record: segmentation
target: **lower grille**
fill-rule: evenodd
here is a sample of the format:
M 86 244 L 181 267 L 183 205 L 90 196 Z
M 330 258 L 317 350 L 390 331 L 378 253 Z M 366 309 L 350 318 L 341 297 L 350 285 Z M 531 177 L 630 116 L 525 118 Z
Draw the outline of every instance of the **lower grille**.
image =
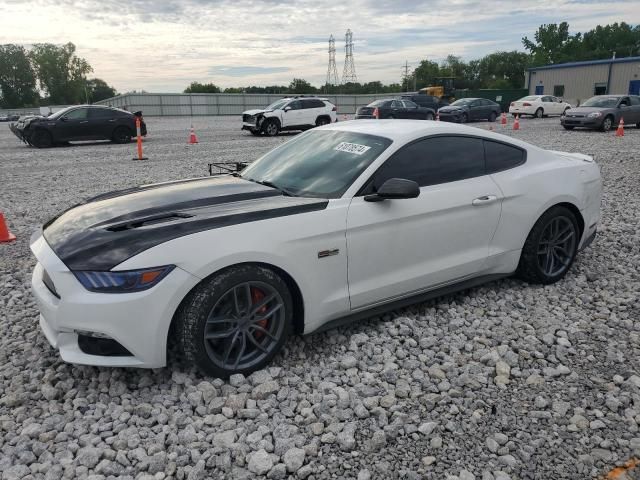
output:
M 123 346 L 118 342 L 110 338 L 94 337 L 79 334 L 78 337 L 78 346 L 82 352 L 89 355 L 108 356 L 132 356 L 132 354 Z
M 243 114 L 243 122 L 252 123 L 255 121 L 255 117 L 253 115 L 249 115 L 245 114 L 244 116 Z

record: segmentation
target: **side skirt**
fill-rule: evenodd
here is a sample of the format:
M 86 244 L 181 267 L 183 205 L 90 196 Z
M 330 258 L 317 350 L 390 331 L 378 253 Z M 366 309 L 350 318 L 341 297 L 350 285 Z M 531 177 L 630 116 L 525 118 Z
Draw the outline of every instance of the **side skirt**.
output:
M 356 321 L 374 316 L 411 305 L 447 295 L 481 285 L 493 281 L 511 276 L 513 274 L 491 274 L 473 278 L 404 298 L 353 313 L 346 316 L 335 319 L 324 324 L 308 334 L 321 332 L 352 323 Z

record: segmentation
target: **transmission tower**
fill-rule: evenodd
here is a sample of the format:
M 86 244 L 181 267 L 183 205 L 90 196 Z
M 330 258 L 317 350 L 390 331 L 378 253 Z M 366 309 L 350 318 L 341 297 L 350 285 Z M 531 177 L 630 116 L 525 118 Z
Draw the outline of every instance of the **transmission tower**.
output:
M 339 81 L 337 71 L 335 55 L 336 55 L 335 42 L 333 35 L 331 35 L 329 39 L 329 61 L 326 79 L 326 85 L 339 85 Z
M 345 36 L 345 60 L 342 81 L 343 84 L 349 83 L 353 83 L 357 82 L 357 78 L 355 68 L 353 56 L 353 46 L 352 33 L 350 29 L 348 29 Z

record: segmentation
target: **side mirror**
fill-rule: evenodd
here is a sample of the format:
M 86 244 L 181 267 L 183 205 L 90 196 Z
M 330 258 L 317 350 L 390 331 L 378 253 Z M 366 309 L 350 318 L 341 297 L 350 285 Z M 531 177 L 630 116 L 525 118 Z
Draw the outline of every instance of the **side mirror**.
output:
M 627 108 L 627 104 L 623 103 L 619 105 L 618 108 Z
M 292 108 L 289 106 L 288 106 L 284 108 L 284 111 L 287 112 L 291 110 Z
M 64 122 L 68 121 L 68 118 L 66 117 L 61 117 L 60 120 Z
M 393 178 L 384 182 L 377 193 L 364 196 L 364 200 L 370 202 L 378 202 L 390 199 L 405 199 L 418 197 L 420 193 L 419 185 L 414 181 L 406 179 L 397 178 Z

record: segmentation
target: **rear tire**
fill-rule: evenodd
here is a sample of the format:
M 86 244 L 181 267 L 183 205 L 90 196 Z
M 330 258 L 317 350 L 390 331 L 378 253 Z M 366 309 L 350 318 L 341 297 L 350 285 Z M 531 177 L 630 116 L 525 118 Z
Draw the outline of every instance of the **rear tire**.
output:
M 117 144 L 123 144 L 130 143 L 132 138 L 132 133 L 130 129 L 126 127 L 119 127 L 114 130 L 112 137 L 112 141 Z
M 275 120 L 268 120 L 264 122 L 262 129 L 262 130 L 266 136 L 272 137 L 278 135 L 280 128 L 278 124 Z
M 330 121 L 327 117 L 318 117 L 315 124 L 317 126 L 329 125 Z
M 32 145 L 38 148 L 49 148 L 53 146 L 53 139 L 51 133 L 46 130 L 40 128 L 35 131 L 31 137 L 30 142 Z
M 542 108 L 538 108 L 535 112 L 534 117 L 539 119 L 543 118 L 544 112 Z
M 557 282 L 564 277 L 571 267 L 576 257 L 580 236 L 580 231 L 576 217 L 568 208 L 561 206 L 555 206 L 546 211 L 538 220 L 530 232 L 524 245 L 516 274 L 523 280 L 529 283 L 550 284 Z
M 206 374 L 222 378 L 238 373 L 246 375 L 265 367 L 282 348 L 291 331 L 293 304 L 291 293 L 282 278 L 270 269 L 254 265 L 239 265 L 227 269 L 204 281 L 193 289 L 183 301 L 176 314 L 176 333 L 179 350 L 189 362 L 193 363 Z

